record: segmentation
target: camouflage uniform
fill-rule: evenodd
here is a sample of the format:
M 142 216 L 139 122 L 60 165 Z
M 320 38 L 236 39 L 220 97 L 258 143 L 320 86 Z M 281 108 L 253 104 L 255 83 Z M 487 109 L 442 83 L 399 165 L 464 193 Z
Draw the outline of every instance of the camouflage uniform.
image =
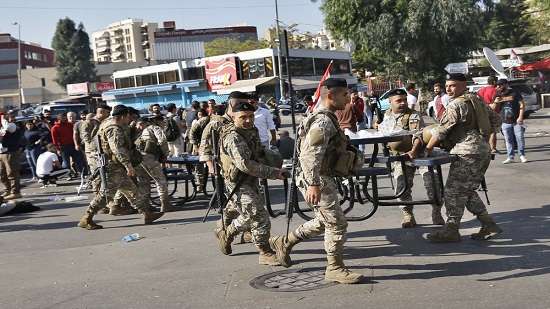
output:
M 162 204 L 166 203 L 166 202 L 169 197 L 168 186 L 165 173 L 162 165 L 160 161 L 161 158 L 166 158 L 169 153 L 168 143 L 165 135 L 161 127 L 155 125 L 151 125 L 142 131 L 140 138 L 138 139 L 144 142 L 150 141 L 158 146 L 157 153 L 153 154 L 147 152 L 143 149 L 139 149 L 143 155 L 143 161 L 140 165 L 148 175 L 144 180 L 151 178 L 155 181 L 157 187 L 157 191 Z M 141 177 L 139 182 L 142 182 Z
M 477 217 L 482 223 L 482 230 L 471 237 L 479 240 L 479 234 L 485 234 L 484 240 L 501 232 L 489 215 L 485 206 L 477 193 L 478 189 L 490 162 L 490 147 L 486 139 L 481 136 L 476 121 L 476 114 L 468 107 L 463 95 L 453 99 L 449 104 L 441 119 L 441 123 L 429 132 L 440 140 L 445 140 L 453 129 L 461 129 L 457 126 L 463 125 L 467 135 L 456 143 L 449 153 L 457 155 L 458 160 L 451 163 L 445 187 L 445 199 L 446 213 L 448 217 L 446 229 L 442 232 L 428 235 L 428 239 L 435 242 L 460 241 L 458 230 L 465 208 Z M 487 104 L 479 103 L 480 107 L 485 109 L 484 113 L 488 114 L 491 130 L 494 131 L 501 126 L 501 118 Z M 491 229 L 498 232 L 489 235 Z
M 105 195 L 112 199 L 118 189 L 126 196 L 133 207 L 140 210 L 146 206 L 146 192 L 139 190 L 137 186 L 127 174 L 126 167 L 131 167 L 130 158 L 131 154 L 132 142 L 126 128 L 116 125 L 114 118 L 110 118 L 103 121 L 99 128 L 98 134 L 101 140 L 106 160 L 106 164 L 105 168 L 107 176 L 106 188 L 108 188 L 108 192 L 98 191 L 88 207 L 87 212 L 93 215 L 106 206 Z
M 189 135 L 189 141 L 191 145 L 193 145 L 192 151 L 192 155 L 199 155 L 199 153 L 194 146 L 198 146 L 200 147 L 202 135 L 210 120 L 210 116 L 206 116 L 199 119 L 191 128 Z M 204 163 L 200 162 L 202 163 L 195 165 L 195 175 L 196 181 L 199 186 L 199 191 L 203 191 L 202 185 L 205 181 L 204 176 L 205 178 L 205 168 Z
M 393 176 L 396 182 L 395 193 L 401 192 L 408 185 L 408 190 L 397 200 L 402 201 L 412 201 L 412 190 L 414 183 L 414 176 L 417 169 L 423 179 L 428 198 L 433 200 L 434 196 L 432 186 L 432 179 L 428 167 L 424 166 L 420 167 L 414 167 L 410 161 L 405 163 L 405 170 L 403 170 L 401 162 L 393 162 L 392 166 L 393 170 Z M 422 140 L 422 129 L 426 126 L 421 113 L 417 111 L 412 111 L 408 119 L 403 119 L 406 113 L 395 114 L 390 110 L 386 114 L 378 129 L 383 135 L 389 135 L 396 130 L 410 130 L 412 133 L 412 143 L 417 139 Z M 413 205 L 403 205 L 399 207 L 405 214 L 406 217 L 403 225 L 409 218 L 411 222 L 410 226 L 403 227 L 410 227 L 416 225 L 412 213 Z M 440 215 L 440 207 L 432 204 L 434 214 L 439 214 L 437 223 L 433 222 L 435 224 L 444 224 L 443 218 L 439 219 Z M 402 154 L 405 152 L 398 152 L 394 151 L 394 154 Z M 436 181 L 436 189 L 440 186 Z M 405 128 L 403 121 L 406 121 Z M 406 178 L 407 183 L 404 182 Z
M 82 138 L 85 144 L 85 150 L 86 158 L 88 162 L 90 172 L 92 175 L 97 166 L 98 153 L 96 146 L 94 142 L 94 137 L 96 136 L 100 126 L 101 122 L 97 117 L 91 118 L 93 119 L 86 120 L 82 123 L 81 130 Z M 100 177 L 96 176 L 92 181 L 92 189 L 94 193 L 98 193 L 100 182 Z
M 308 186 L 320 185 L 321 193 L 320 202 L 316 205 L 310 205 L 313 209 L 315 213 L 315 218 L 303 224 L 296 229 L 294 234 L 302 239 L 307 239 L 324 234 L 325 238 L 324 244 L 327 255 L 332 256 L 341 255 L 346 239 L 347 220 L 340 206 L 339 201 L 337 188 L 333 176 L 326 171 L 321 171 L 321 163 L 324 157 L 329 154 L 326 149 L 329 149 L 329 140 L 335 136 L 340 130 L 327 115 L 317 112 L 326 110 L 325 106 L 320 106 L 317 111 L 308 117 L 315 117 L 307 132 L 298 132 L 300 140 L 299 159 L 300 164 L 298 172 L 297 183 L 300 190 L 305 197 Z M 304 138 L 300 137 L 305 133 Z M 303 130 L 302 126 L 299 130 Z
M 263 204 L 263 200 L 260 192 L 258 178 L 273 179 L 277 179 L 279 169 L 258 163 L 258 153 L 263 150 L 260 140 L 258 132 L 256 128 L 246 130 L 242 129 L 236 129 L 235 124 L 228 124 L 228 128 L 224 128 L 224 133 L 227 129 L 229 131 L 219 138 L 222 152 L 230 158 L 230 162 L 226 162 L 222 163 L 222 168 L 225 176 L 227 169 L 234 168 L 239 171 L 239 177 L 247 177 L 237 190 L 232 198 L 232 200 L 236 205 L 240 214 L 227 228 L 227 230 L 232 230 L 238 233 L 250 229 L 252 233 L 252 241 L 259 248 L 269 248 L 268 242 L 271 228 L 269 216 Z M 226 176 L 226 189 L 229 193 L 235 188 L 237 179 L 230 179 Z M 244 136 L 240 134 L 249 135 Z

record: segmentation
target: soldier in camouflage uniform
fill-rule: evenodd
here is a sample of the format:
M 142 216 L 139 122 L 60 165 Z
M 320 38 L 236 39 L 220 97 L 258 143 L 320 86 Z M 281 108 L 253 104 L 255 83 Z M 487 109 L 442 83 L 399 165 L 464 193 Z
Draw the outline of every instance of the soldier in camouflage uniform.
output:
M 165 162 L 169 154 L 169 148 L 164 131 L 165 124 L 163 116 L 155 116 L 150 119 L 151 125 L 145 128 L 135 142 L 138 148 L 143 155 L 143 160 L 140 166 L 145 170 L 149 177 L 143 177 L 146 182 L 150 176 L 155 182 L 161 205 L 161 212 L 167 212 L 179 210 L 181 209 L 172 205 L 169 200 L 168 184 L 167 182 L 165 173 L 161 162 Z M 140 177 L 140 182 L 143 180 Z
M 233 105 L 239 102 L 247 102 L 249 98 L 247 94 L 237 91 L 230 92 L 228 106 L 224 115 L 211 115 L 209 123 L 207 124 L 202 133 L 199 148 L 199 158 L 200 162 L 205 162 L 210 175 L 214 175 L 214 155 L 212 131 L 218 132 L 218 136 L 222 126 L 233 123 L 232 117 L 231 119 Z M 239 213 L 237 207 L 230 201 L 223 210 L 223 214 L 224 224 L 220 221 L 216 224 L 219 226 L 228 226 L 232 220 L 238 217 Z M 250 232 L 244 232 L 241 241 L 251 243 L 252 239 Z
M 139 210 L 143 214 L 145 221 L 145 225 L 151 223 L 162 216 L 164 213 L 153 213 L 144 207 L 144 199 L 147 198 L 138 188 L 131 178 L 135 176 L 135 170 L 130 161 L 131 156 L 132 142 L 128 133 L 125 127 L 128 126 L 130 120 L 127 107 L 123 105 L 118 105 L 113 108 L 112 117 L 101 124 L 98 133 L 106 163 L 105 169 L 107 182 L 105 185 L 107 192 L 101 191 L 96 192 L 94 198 L 89 205 L 83 218 L 79 221 L 78 226 L 90 230 L 100 229 L 103 227 L 95 223 L 92 218 L 98 211 L 106 206 L 106 196 L 112 198 L 117 190 L 120 190 L 129 200 L 133 207 Z
M 380 125 L 376 119 L 373 126 L 384 135 L 391 135 L 394 130 L 409 130 L 413 132 L 412 139 L 407 135 L 408 141 L 390 143 L 389 145 L 394 155 L 400 155 L 407 154 L 411 160 L 417 158 L 422 146 L 422 129 L 426 126 L 421 113 L 410 109 L 407 104 L 407 94 L 405 90 L 401 89 L 394 89 L 388 93 L 391 108 L 387 110 L 384 119 Z M 410 161 L 406 162 L 404 171 L 400 161 L 393 162 L 393 176 L 396 182 L 395 192 L 401 192 L 408 185 L 408 190 L 397 200 L 402 201 L 411 201 L 414 175 L 417 168 L 423 179 L 428 197 L 433 200 L 432 179 L 428 167 L 424 166 L 418 168 L 414 167 Z M 416 221 L 413 212 L 413 205 L 402 205 L 400 208 L 404 214 L 404 218 L 401 224 L 403 228 L 410 228 L 416 226 Z M 446 223 L 441 214 L 441 207 L 432 203 L 432 224 L 443 225 Z M 407 180 L 407 185 L 405 182 L 405 177 Z
M 343 249 L 346 239 L 347 221 L 339 203 L 338 193 L 334 178 L 333 168 L 338 159 L 338 153 L 341 149 L 341 144 L 346 147 L 347 139 L 340 128 L 334 111 L 344 109 L 348 100 L 346 79 L 328 78 L 321 85 L 321 106 L 303 120 L 298 132 L 298 149 L 299 160 L 297 184 L 307 203 L 315 211 L 315 218 L 301 225 L 294 231 L 286 236 L 277 236 L 270 238 L 270 245 L 276 251 L 280 264 L 288 268 L 292 265 L 290 254 L 292 248 L 304 239 L 308 239 L 324 234 L 324 245 L 327 256 L 328 264 L 325 275 L 325 280 L 329 282 L 356 283 L 363 279 L 362 275 L 349 271 L 345 266 L 343 260 Z
M 236 190 L 232 200 L 237 207 L 240 215 L 225 228 L 219 226 L 215 230 L 215 235 L 220 241 L 220 250 L 227 255 L 232 254 L 231 243 L 237 234 L 250 228 L 252 232 L 252 240 L 260 252 L 259 263 L 265 265 L 280 265 L 275 254 L 269 244 L 270 229 L 271 227 L 268 213 L 263 204 L 260 192 L 258 178 L 275 179 L 284 179 L 285 169 L 272 167 L 258 162 L 265 157 L 257 131 L 253 125 L 255 108 L 247 102 L 239 102 L 232 106 L 234 124 L 228 124 L 221 129 L 220 141 L 222 169 L 226 182 L 226 187 L 228 191 Z M 238 186 L 238 181 L 242 179 L 242 184 Z
M 189 143 L 193 146 L 191 154 L 195 156 L 199 155 L 199 151 L 202 135 L 206 127 L 210 121 L 210 117 L 207 112 L 203 109 L 199 109 L 198 114 L 199 119 L 192 125 L 189 135 Z M 204 192 L 206 183 L 205 166 L 204 162 L 201 162 L 195 166 L 195 177 L 198 188 L 197 192 Z
M 482 225 L 480 232 L 470 235 L 473 240 L 483 240 L 488 239 L 502 232 L 501 230 L 488 213 L 477 192 L 478 189 L 490 162 L 490 148 L 488 143 L 489 135 L 501 126 L 501 120 L 499 115 L 485 104 L 481 98 L 470 94 L 465 94 L 467 88 L 466 77 L 462 74 L 448 74 L 446 84 L 446 91 L 451 100 L 441 119 L 441 123 L 430 130 L 431 137 L 424 151 L 424 156 L 429 156 L 434 146 L 441 143 L 444 148 L 451 148 L 450 153 L 457 155 L 458 160 L 451 163 L 445 189 L 445 206 L 448 219 L 443 231 L 426 235 L 429 241 L 436 242 L 457 242 L 462 240 L 459 231 L 460 223 L 465 208 L 477 217 Z M 451 143 L 442 144 L 447 141 Z

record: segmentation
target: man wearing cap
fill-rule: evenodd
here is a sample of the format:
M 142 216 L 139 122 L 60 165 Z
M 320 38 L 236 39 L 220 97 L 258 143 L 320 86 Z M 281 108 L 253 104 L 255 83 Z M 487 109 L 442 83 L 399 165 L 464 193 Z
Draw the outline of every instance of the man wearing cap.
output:
M 132 148 L 132 142 L 126 128 L 130 122 L 130 118 L 128 108 L 123 105 L 118 105 L 113 108 L 112 115 L 113 117 L 103 122 L 100 126 L 97 134 L 99 138 L 106 162 L 105 171 L 107 175 L 105 187 L 107 188 L 106 192 L 101 190 L 97 191 L 93 199 L 87 209 L 85 214 L 78 224 L 78 226 L 90 230 L 100 229 L 103 227 L 95 223 L 92 219 L 95 214 L 101 209 L 106 207 L 105 194 L 111 200 L 118 189 L 127 197 L 133 207 L 137 209 L 143 214 L 144 218 L 145 224 L 151 223 L 162 216 L 165 213 L 153 213 L 145 207 L 148 192 L 142 192 L 130 177 L 136 176 L 136 172 L 130 161 Z
M 329 282 L 350 283 L 358 283 L 364 276 L 352 272 L 345 267 L 343 260 L 343 251 L 348 224 L 339 202 L 337 186 L 334 180 L 334 167 L 338 158 L 337 152 L 341 150 L 341 145 L 347 146 L 347 139 L 340 129 L 334 111 L 343 110 L 349 102 L 346 79 L 328 78 L 321 85 L 320 94 L 321 100 L 320 105 L 316 110 L 303 120 L 299 128 L 297 137 L 300 147 L 297 151 L 299 160 L 296 182 L 306 201 L 315 213 L 315 218 L 301 225 L 297 229 L 285 236 L 275 236 L 270 238 L 270 245 L 276 251 L 280 264 L 289 268 L 292 264 L 290 253 L 292 248 L 303 240 L 324 235 L 324 247 L 327 254 L 328 265 L 326 269 L 325 280 Z
M 525 141 L 524 136 L 525 128 L 523 124 L 525 108 L 525 104 L 522 96 L 519 92 L 509 88 L 508 81 L 505 79 L 499 79 L 497 82 L 497 88 L 498 92 L 495 95 L 493 100 L 499 107 L 502 120 L 502 131 L 505 138 L 507 153 L 507 159 L 501 163 L 506 164 L 515 163 L 514 144 L 514 140 L 517 144 L 519 157 L 522 163 L 526 163 L 527 159 L 525 155 Z
M 502 232 L 487 211 L 486 207 L 479 197 L 477 191 L 490 162 L 490 148 L 488 142 L 489 135 L 500 127 L 501 119 L 478 95 L 466 94 L 467 84 L 465 74 L 448 74 L 446 78 L 446 91 L 451 100 L 441 119 L 440 123 L 430 130 L 431 137 L 424 151 L 424 156 L 428 157 L 435 146 L 441 143 L 445 148 L 450 149 L 450 153 L 457 155 L 458 160 L 451 163 L 445 187 L 445 203 L 447 218 L 446 226 L 442 232 L 428 234 L 427 239 L 433 242 L 457 242 L 462 240 L 459 230 L 461 220 L 465 208 L 477 217 L 482 226 L 479 232 L 471 235 L 473 240 L 486 240 Z
M 1 124 L 0 129 L 0 179 L 4 187 L 4 191 L 2 195 L 3 199 L 17 199 L 22 197 L 20 191 L 21 187 L 20 180 L 20 164 L 22 152 L 19 144 L 20 136 L 20 132 L 15 123 L 8 121 L 8 117 L 2 112 L 0 112 L 0 120 Z
M 233 123 L 232 115 L 233 113 L 232 108 L 234 104 L 241 102 L 248 102 L 249 95 L 239 91 L 234 91 L 230 93 L 228 100 L 228 105 L 223 116 L 212 116 L 211 119 L 204 129 L 201 138 L 199 149 L 199 162 L 205 162 L 208 169 L 208 173 L 211 175 L 215 175 L 214 164 L 220 164 L 218 157 L 218 162 L 214 162 L 213 131 L 217 131 L 219 139 L 221 127 Z M 223 210 L 223 219 L 225 223 L 218 221 L 217 226 L 228 226 L 234 218 L 236 218 L 239 214 L 238 210 L 232 202 L 229 202 L 227 206 Z M 243 242 L 245 239 L 245 235 L 243 235 Z M 256 134 L 258 134 L 257 129 L 255 129 Z M 218 148 L 216 151 L 220 151 Z
M 417 158 L 423 145 L 422 138 L 422 130 L 425 126 L 423 118 L 420 112 L 412 110 L 408 107 L 406 90 L 401 89 L 393 89 L 388 94 L 390 104 L 391 108 L 386 111 L 384 119 L 380 125 L 376 119 L 374 123 L 376 129 L 384 135 L 390 135 L 397 130 L 413 131 L 413 135 L 406 135 L 409 140 L 401 142 L 390 143 L 389 145 L 394 155 L 408 155 L 411 160 Z M 401 201 L 412 201 L 412 191 L 414 175 L 417 169 L 413 166 L 411 161 L 406 162 L 403 170 L 400 160 L 393 163 L 393 175 L 396 182 L 395 192 L 402 192 L 407 185 L 408 189 L 398 200 Z M 399 207 L 403 211 L 404 218 L 401 224 L 403 228 L 410 228 L 417 225 L 413 212 L 413 205 L 403 205 Z M 432 179 L 427 167 L 419 167 L 418 170 L 424 180 L 424 184 L 428 196 L 432 201 L 434 198 L 432 188 Z M 432 203 L 432 223 L 438 225 L 444 225 L 445 222 L 441 214 L 441 207 Z
M 248 102 L 237 102 L 232 107 L 232 118 L 234 122 L 223 127 L 220 134 L 221 166 L 226 182 L 227 191 L 237 190 L 231 199 L 238 209 L 240 215 L 229 223 L 227 227 L 219 226 L 215 229 L 216 236 L 220 241 L 220 250 L 227 255 L 232 253 L 231 244 L 235 236 L 239 233 L 250 229 L 252 233 L 252 241 L 260 251 L 259 263 L 263 265 L 280 265 L 276 256 L 269 244 L 270 228 L 271 228 L 269 216 L 262 202 L 258 179 L 276 179 L 285 180 L 283 174 L 287 170 L 259 163 L 259 159 L 264 158 L 264 151 L 254 125 L 256 108 Z M 237 187 L 238 181 L 242 181 L 241 185 Z
M 283 158 L 284 159 L 289 159 L 293 158 L 294 154 L 295 140 L 291 137 L 289 136 L 289 132 L 286 130 L 280 130 L 278 134 L 279 134 L 279 138 L 277 141 L 276 147 L 277 147 L 279 152 Z

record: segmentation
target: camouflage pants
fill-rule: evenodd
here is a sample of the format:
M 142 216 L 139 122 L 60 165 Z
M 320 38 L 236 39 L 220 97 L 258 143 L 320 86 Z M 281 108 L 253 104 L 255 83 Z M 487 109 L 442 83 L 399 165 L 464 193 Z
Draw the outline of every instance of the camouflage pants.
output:
M 118 164 L 110 164 L 105 167 L 107 174 L 107 181 L 106 186 L 109 190 L 107 192 L 99 191 L 95 194 L 94 198 L 87 209 L 87 213 L 96 214 L 101 209 L 107 207 L 106 199 L 106 195 L 108 199 L 112 199 L 117 191 L 120 191 L 123 195 L 127 197 L 131 205 L 138 210 L 143 208 L 145 204 L 144 200 L 146 197 L 141 190 L 139 190 L 137 186 L 127 175 L 126 169 L 122 166 Z
M 96 194 L 99 192 L 101 184 L 101 178 L 99 174 L 99 171 L 96 172 L 97 163 L 97 157 L 95 154 L 86 152 L 86 157 L 89 168 L 90 175 L 88 176 L 90 177 L 94 176 L 94 177 L 91 181 L 92 187 L 92 191 Z
M 165 173 L 161 163 L 153 155 L 147 154 L 143 154 L 143 161 L 141 165 L 147 174 L 155 181 L 157 190 L 160 200 L 162 200 L 169 197 L 168 186 Z M 141 183 L 141 177 L 140 180 Z
M 138 192 L 142 196 L 141 201 L 141 208 L 150 208 L 150 201 L 149 197 L 151 177 L 149 175 L 141 165 L 135 167 L 137 183 Z M 127 196 L 119 188 L 113 198 L 112 203 L 110 203 L 109 208 L 118 208 L 133 207 L 129 200 L 128 196 Z
M 478 195 L 477 190 L 478 189 L 490 162 L 490 153 L 480 154 L 458 155 L 458 160 L 451 163 L 448 177 L 446 182 L 445 201 L 446 213 L 449 218 L 455 218 L 459 220 L 462 218 L 465 208 L 473 214 L 477 216 L 487 214 L 486 207 Z
M 393 174 L 396 184 L 395 190 L 396 194 L 402 190 L 406 187 L 405 178 L 406 178 L 408 185 L 408 190 L 397 200 L 402 201 L 412 201 L 412 190 L 414 183 L 414 176 L 417 169 L 421 176 L 424 182 L 424 187 L 425 187 L 428 198 L 433 200 L 434 196 L 432 186 L 432 180 L 429 171 L 428 167 L 423 166 L 421 167 L 413 167 L 410 163 L 405 164 L 405 171 L 403 171 L 402 166 L 400 162 L 393 162 Z M 401 205 L 400 209 L 412 209 L 415 207 L 412 205 Z M 435 178 L 436 188 L 439 188 L 439 182 Z M 434 208 L 435 206 L 433 203 L 432 205 Z M 433 174 L 436 176 L 438 174 Z
M 243 232 L 251 229 L 253 243 L 257 246 L 264 244 L 268 244 L 270 233 L 271 225 L 268 213 L 263 204 L 263 200 L 260 194 L 259 186 L 256 184 L 250 185 L 244 184 L 236 191 L 231 200 L 237 208 L 239 216 L 230 223 L 235 227 L 238 232 Z M 234 183 L 226 183 L 227 190 L 229 192 L 233 191 Z
M 327 255 L 338 255 L 342 254 L 345 241 L 348 223 L 340 206 L 339 201 L 337 188 L 332 177 L 327 177 L 323 176 L 322 181 L 320 202 L 316 205 L 308 205 L 314 209 L 315 218 L 299 226 L 294 233 L 302 239 L 307 239 L 324 234 L 324 244 Z M 300 190 L 305 197 L 307 188 L 301 181 L 298 181 Z

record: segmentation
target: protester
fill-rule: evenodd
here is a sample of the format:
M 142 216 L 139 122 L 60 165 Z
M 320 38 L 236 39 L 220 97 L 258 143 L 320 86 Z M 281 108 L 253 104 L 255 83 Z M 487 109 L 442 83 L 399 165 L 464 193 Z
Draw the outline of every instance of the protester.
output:
M 38 177 L 43 180 L 44 186 L 55 185 L 58 178 L 66 177 L 70 173 L 70 169 L 62 167 L 57 154 L 58 147 L 54 143 L 49 143 L 46 147 L 47 151 L 43 153 L 38 157 L 36 165 L 36 172 Z

